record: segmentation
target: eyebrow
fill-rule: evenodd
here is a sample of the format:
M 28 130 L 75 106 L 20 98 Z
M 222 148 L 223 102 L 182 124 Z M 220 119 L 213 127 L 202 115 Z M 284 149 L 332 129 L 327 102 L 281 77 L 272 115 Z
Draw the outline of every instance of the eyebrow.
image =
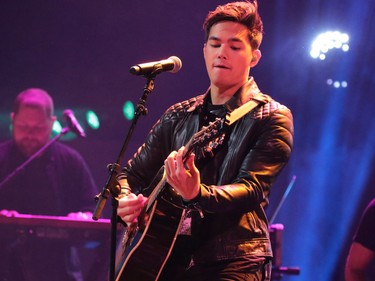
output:
M 240 39 L 236 37 L 233 37 L 228 40 L 231 42 L 238 42 L 243 43 L 243 40 Z M 221 39 L 215 36 L 210 36 L 207 41 L 211 40 L 218 41 L 222 41 Z
M 31 125 L 24 122 L 14 122 L 14 125 L 21 126 L 32 127 L 39 128 L 47 126 L 47 124 L 41 124 Z

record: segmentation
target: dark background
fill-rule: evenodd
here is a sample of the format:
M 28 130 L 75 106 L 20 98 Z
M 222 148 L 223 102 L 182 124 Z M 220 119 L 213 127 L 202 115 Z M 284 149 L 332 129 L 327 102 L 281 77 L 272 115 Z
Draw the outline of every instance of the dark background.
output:
M 275 221 L 284 225 L 282 250 L 283 248 L 283 265 L 301 267 L 300 276 L 284 276 L 283 280 L 343 280 L 343 267 L 349 245 L 360 215 L 370 198 L 375 196 L 373 175 L 375 126 L 374 109 L 374 27 L 373 22 L 375 7 L 374 1 L 264 0 L 259 3 L 265 29 L 264 39 L 261 49 L 263 56 L 260 62 L 251 72 L 261 89 L 291 109 L 295 119 L 295 146 L 292 158 L 274 186 L 268 213 L 273 215 L 292 177 L 296 176 L 295 184 L 282 205 Z M 45 89 L 53 96 L 58 117 L 62 124 L 61 112 L 67 108 L 72 108 L 86 131 L 87 139 L 62 139 L 82 153 L 91 168 L 100 191 L 108 176 L 106 165 L 115 162 L 131 123 L 122 116 L 123 102 L 130 100 L 136 105 L 143 92 L 145 78 L 131 75 L 128 70 L 134 64 L 167 58 L 174 54 L 183 61 L 183 68 L 177 74 L 165 73 L 157 76 L 154 90 L 147 99 L 148 115 L 140 117 L 135 131 L 124 157 L 124 162 L 132 155 L 159 116 L 172 104 L 204 92 L 209 84 L 202 53 L 204 34 L 201 26 L 207 12 L 225 1 L 204 1 L 200 0 L 180 1 L 96 1 L 26 1 L 0 1 L 0 141 L 10 138 L 9 115 L 15 95 L 26 88 L 37 87 Z M 337 30 L 350 34 L 350 50 L 346 53 L 332 51 L 324 61 L 312 59 L 309 54 L 312 41 L 318 34 L 329 30 Z M 99 130 L 91 130 L 84 121 L 84 112 L 89 109 L 94 110 L 100 118 L 101 126 Z M 336 89 L 326 83 L 328 78 L 347 81 L 349 87 Z M 111 206 L 106 206 L 107 214 Z

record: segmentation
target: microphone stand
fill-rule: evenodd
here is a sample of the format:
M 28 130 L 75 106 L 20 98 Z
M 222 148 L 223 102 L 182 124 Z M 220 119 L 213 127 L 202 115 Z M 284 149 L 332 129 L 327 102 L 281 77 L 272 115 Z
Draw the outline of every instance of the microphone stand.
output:
M 112 195 L 112 203 L 111 226 L 111 236 L 110 261 L 109 280 L 111 281 L 115 280 L 116 245 L 117 235 L 117 226 L 118 218 L 117 214 L 118 198 L 121 188 L 117 180 L 117 177 L 120 171 L 120 167 L 124 153 L 128 145 L 138 120 L 141 115 L 145 115 L 149 112 L 145 106 L 148 95 L 154 90 L 154 82 L 156 75 L 162 71 L 162 68 L 159 68 L 150 74 L 146 75 L 147 81 L 144 87 L 143 94 L 137 106 L 133 120 L 123 144 L 121 150 L 115 163 L 107 165 L 110 174 L 104 187 L 101 193 L 96 196 L 97 205 L 92 217 L 95 221 L 100 217 L 107 200 L 110 195 Z
M 293 175 L 292 179 L 289 184 L 283 195 L 281 200 L 279 203 L 270 220 L 269 219 L 270 229 L 274 234 L 275 239 L 273 242 L 277 248 L 273 250 L 274 252 L 274 264 L 272 269 L 272 273 L 271 280 L 281 280 L 284 274 L 293 275 L 300 275 L 300 267 L 290 267 L 282 266 L 281 263 L 282 249 L 281 251 L 282 240 L 281 236 L 283 229 L 283 225 L 279 224 L 273 225 L 275 219 L 278 214 L 281 207 L 286 199 L 292 188 L 294 184 L 296 179 L 296 175 Z
M 274 221 L 279 212 L 280 209 L 292 188 L 296 179 L 296 176 L 294 175 L 282 197 L 282 198 L 272 216 L 269 222 L 270 225 L 273 224 Z
M 3 180 L 0 183 L 0 190 L 2 189 L 5 184 L 15 176 L 36 158 L 42 154 L 46 149 L 61 137 L 70 131 L 71 130 L 67 127 L 63 128 L 61 132 L 53 138 L 47 143 L 37 151 L 24 162 L 19 166 Z

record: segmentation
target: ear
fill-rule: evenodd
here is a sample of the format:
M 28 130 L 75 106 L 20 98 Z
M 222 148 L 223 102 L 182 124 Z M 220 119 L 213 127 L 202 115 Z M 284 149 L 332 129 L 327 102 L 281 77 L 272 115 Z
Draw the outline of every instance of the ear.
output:
M 14 116 L 14 112 L 11 112 L 10 115 L 11 120 L 13 123 Z
M 206 44 L 205 42 L 203 49 L 203 55 L 205 59 L 206 56 Z
M 250 63 L 250 67 L 253 67 L 258 64 L 259 61 L 261 57 L 261 52 L 258 48 L 256 51 L 255 49 L 252 53 L 252 58 Z

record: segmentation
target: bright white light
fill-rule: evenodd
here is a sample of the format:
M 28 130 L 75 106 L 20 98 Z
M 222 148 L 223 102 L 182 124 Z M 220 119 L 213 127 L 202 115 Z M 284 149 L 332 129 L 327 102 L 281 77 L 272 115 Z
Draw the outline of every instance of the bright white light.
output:
M 326 82 L 328 86 L 331 86 L 337 89 L 340 88 L 347 88 L 348 84 L 347 81 L 334 81 L 333 79 L 329 78 Z
M 315 59 L 319 58 L 319 59 L 323 60 L 327 57 L 324 55 L 322 58 L 322 54 L 327 54 L 329 50 L 336 49 L 340 49 L 346 53 L 349 49 L 349 38 L 348 34 L 339 32 L 340 31 L 329 31 L 318 35 L 314 41 L 313 40 L 312 46 L 310 52 L 311 57 Z
M 313 57 L 315 59 L 319 57 L 319 51 L 317 50 L 311 50 L 310 53 L 311 57 Z
M 343 44 L 344 43 L 338 40 L 337 40 L 333 42 L 334 48 L 339 49 L 342 47 Z
M 320 50 L 322 53 L 326 53 L 330 50 L 328 49 L 332 49 L 327 45 L 329 44 L 322 44 L 320 48 Z
M 340 36 L 340 41 L 343 43 L 347 43 L 349 41 L 349 37 L 348 34 L 344 33 L 341 33 Z

